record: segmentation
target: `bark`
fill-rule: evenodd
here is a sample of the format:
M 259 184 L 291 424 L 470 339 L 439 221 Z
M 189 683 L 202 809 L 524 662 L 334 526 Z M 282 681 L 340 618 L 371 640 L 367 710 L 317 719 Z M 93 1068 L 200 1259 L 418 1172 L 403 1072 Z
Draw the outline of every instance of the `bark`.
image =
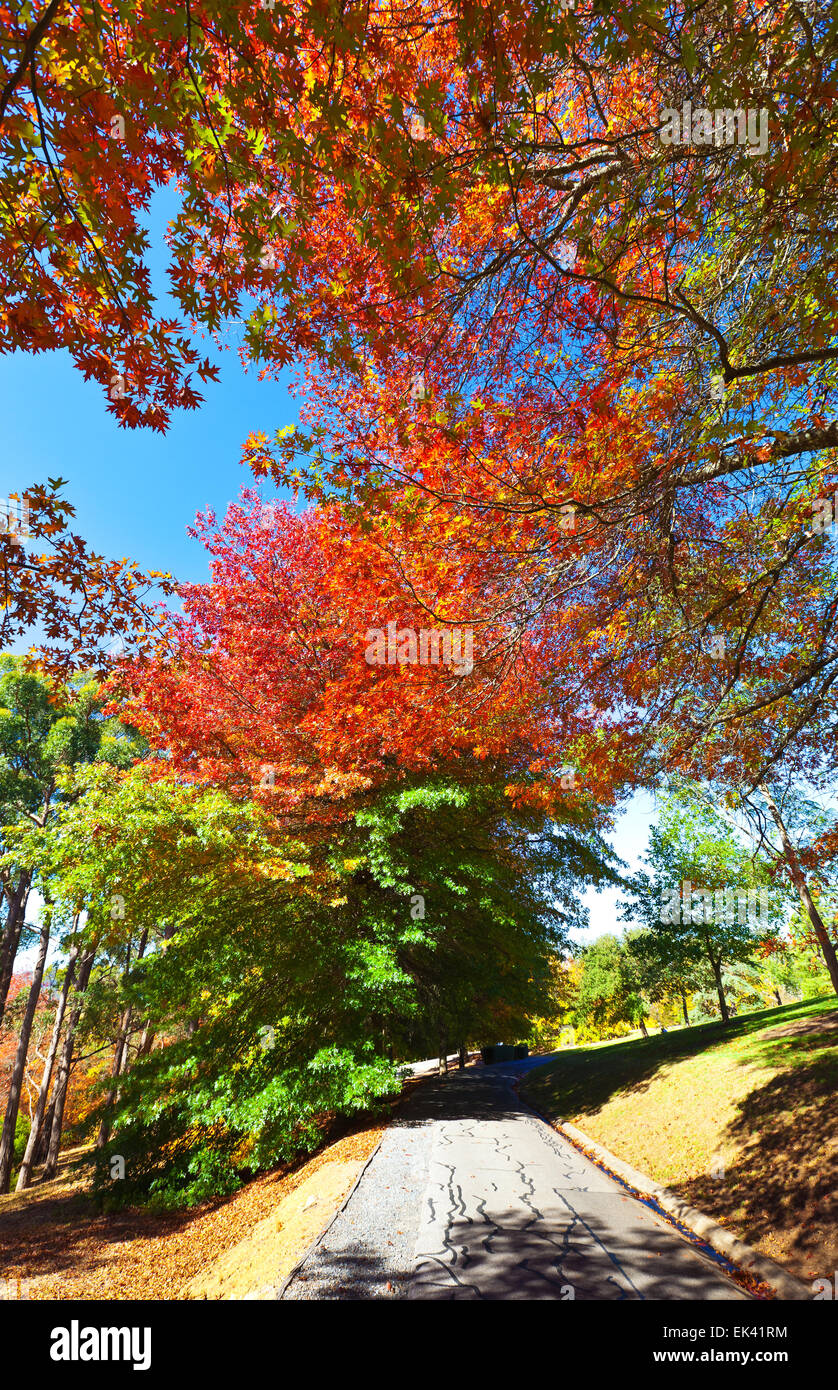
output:
M 769 461 L 779 460 L 812 451 L 835 447 L 838 443 L 838 421 L 833 421 L 824 426 L 817 426 L 790 433 L 783 431 L 770 431 L 774 436 L 774 442 L 770 449 Z M 675 480 L 678 487 L 702 485 L 719 477 L 747 469 L 753 465 L 752 457 L 745 452 L 702 466 L 691 473 L 681 475 Z M 730 380 L 768 368 L 768 361 L 758 367 L 735 370 L 731 373 Z M 770 359 L 772 367 L 791 364 L 781 358 Z
M 78 947 L 74 947 L 71 951 L 60 996 L 57 1004 L 55 1020 L 51 1039 L 45 1060 L 43 1074 L 29 1136 L 17 1180 L 16 1191 L 22 1191 L 29 1185 L 31 1173 L 42 1132 L 45 1113 L 68 999 L 76 966 Z
M 721 960 L 710 955 L 709 957 L 716 985 L 722 1020 L 725 1024 L 730 1021 L 730 1016 L 728 1007 L 724 992 L 721 967 Z
M 689 1017 L 686 996 L 682 990 L 681 995 L 681 999 L 684 1022 L 685 1026 L 689 1026 Z
M 838 955 L 811 895 L 799 857 L 792 842 L 778 806 L 765 786 L 759 786 L 779 833 L 786 862 L 801 903 L 811 923 L 829 974 L 834 991 L 838 994 Z
M 7 1106 L 0 1144 L 0 1194 L 9 1192 L 14 1149 L 14 1136 L 32 1027 L 40 994 L 51 929 L 51 908 L 45 904 L 39 942 L 38 954 L 10 1079 Z
M 110 1136 L 111 1124 L 110 1115 L 119 1095 L 118 1081 L 125 1061 L 133 1011 L 132 1005 L 129 1004 L 123 1012 L 117 1037 L 111 1073 L 111 1082 L 105 1102 L 105 1113 L 101 1122 L 95 1145 L 98 1150 L 104 1148 Z M 138 946 L 136 961 L 143 955 L 148 936 L 147 930 L 143 930 Z M 123 978 L 127 978 L 130 968 L 130 964 Z
M 645 1020 L 641 1018 L 639 1024 L 642 1035 L 644 1038 L 648 1038 L 649 1034 L 646 1025 Z
M 439 1045 L 439 1059 L 438 1074 L 441 1076 L 447 1074 L 448 1067 L 447 1060 L 447 1040 L 440 1036 Z
M 150 1017 L 144 1025 L 140 1039 L 137 1052 L 137 1059 L 144 1057 L 150 1052 L 156 1035 L 156 1031 L 152 1025 Z
M 77 979 L 74 1005 L 70 1017 L 60 1057 L 53 1098 L 53 1115 L 49 1133 L 43 1178 L 48 1179 L 56 1175 L 69 1078 L 72 1066 L 72 1057 L 76 1033 L 84 1005 L 84 998 L 95 958 L 96 945 L 83 957 Z
M 25 870 L 20 876 L 9 907 L 0 943 L 0 1023 L 3 1018 L 25 915 L 31 881 L 31 873 Z
M 467 1057 L 467 1052 L 465 1044 L 461 1042 L 459 1045 L 459 1057 L 458 1066 L 460 1070 L 465 1069 Z
M 55 1108 L 55 1097 L 53 1093 L 41 1127 L 37 1146 L 33 1156 L 33 1165 L 43 1165 L 47 1158 L 49 1139 L 51 1133 Z

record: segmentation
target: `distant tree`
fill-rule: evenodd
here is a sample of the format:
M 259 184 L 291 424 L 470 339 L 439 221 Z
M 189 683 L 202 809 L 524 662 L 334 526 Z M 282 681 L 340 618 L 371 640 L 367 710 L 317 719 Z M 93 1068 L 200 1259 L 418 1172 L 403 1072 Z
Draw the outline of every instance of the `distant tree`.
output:
M 801 923 L 800 914 L 795 914 L 789 926 L 789 930 L 768 944 L 768 948 L 760 952 L 760 966 L 767 993 L 779 1005 L 789 1000 L 831 993 L 832 985 L 821 955 L 810 940 L 807 921 L 805 926 Z
M 718 810 L 740 832 L 748 836 L 758 852 L 774 866 L 775 877 L 785 882 L 790 893 L 797 902 L 796 935 L 819 953 L 829 975 L 833 990 L 838 994 L 838 928 L 835 909 L 835 891 L 838 886 L 838 821 L 787 775 L 783 785 L 770 785 L 765 781 L 757 787 L 715 787 L 713 792 Z
M 603 935 L 582 951 L 578 994 L 574 1010 L 576 1018 L 588 1028 L 595 1028 L 606 1035 L 622 1026 L 639 1027 L 643 1035 L 647 1036 L 646 1019 L 649 1009 L 641 991 L 640 978 L 636 963 L 624 944 L 615 935 Z
M 103 717 L 101 692 L 95 680 L 79 675 L 62 686 L 27 668 L 22 658 L 5 655 L 0 657 L 0 884 L 6 908 L 6 921 L 0 933 L 0 1017 L 1 1021 L 18 948 L 27 941 L 24 923 L 27 903 L 33 884 L 33 865 L 22 848 L 21 834 L 48 828 L 65 796 L 59 786 L 61 772 L 88 761 L 126 767 L 144 751 L 146 745 L 116 719 Z
M 671 1005 L 679 1009 L 685 1026 L 690 1023 L 688 997 L 699 985 L 699 971 L 690 943 L 682 937 L 655 931 L 650 928 L 641 928 L 626 931 L 624 938 L 625 946 L 635 965 L 642 991 L 651 1004 L 664 1009 Z
M 730 1016 L 744 1010 L 751 1010 L 766 1006 L 766 988 L 764 974 L 759 965 L 738 962 L 722 967 L 722 985 Z M 700 970 L 696 988 L 691 996 L 691 1012 L 690 1021 L 694 1023 L 720 1017 L 720 1006 L 715 977 L 705 962 Z
M 549 966 L 548 1005 L 545 1012 L 532 1020 L 529 1041 L 531 1046 L 537 1050 L 548 1050 L 558 1045 L 563 1028 L 572 1023 L 578 999 L 579 966 L 572 959 L 554 955 Z
M 724 968 L 738 964 L 753 965 L 760 942 L 775 936 L 784 912 L 783 896 L 772 882 L 771 863 L 756 851 L 751 852 L 733 830 L 686 786 L 676 786 L 662 803 L 659 825 L 652 828 L 647 859 L 652 874 L 639 874 L 634 886 L 635 905 L 627 914 L 644 919 L 647 930 L 636 948 L 662 982 L 669 972 L 674 985 L 686 993 L 687 984 L 699 985 L 701 963 L 706 963 L 712 975 L 721 1016 L 726 1023 L 730 1016 L 724 982 Z

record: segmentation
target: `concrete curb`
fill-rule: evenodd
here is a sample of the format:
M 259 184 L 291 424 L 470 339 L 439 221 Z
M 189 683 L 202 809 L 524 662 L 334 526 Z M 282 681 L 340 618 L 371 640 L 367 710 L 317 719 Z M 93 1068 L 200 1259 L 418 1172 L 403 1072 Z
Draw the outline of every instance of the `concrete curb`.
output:
M 811 1301 L 812 1293 L 808 1286 L 770 1258 L 762 1255 L 703 1213 L 692 1207 L 676 1194 L 624 1162 L 573 1125 L 567 1123 L 551 1121 L 551 1126 L 571 1143 L 635 1191 L 654 1200 L 660 1208 L 738 1267 L 754 1275 L 785 1301 Z

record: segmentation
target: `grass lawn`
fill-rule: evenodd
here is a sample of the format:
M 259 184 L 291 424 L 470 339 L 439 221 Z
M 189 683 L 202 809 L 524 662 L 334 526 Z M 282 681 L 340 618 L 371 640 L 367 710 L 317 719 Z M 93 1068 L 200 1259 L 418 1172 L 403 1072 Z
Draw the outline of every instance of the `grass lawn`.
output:
M 621 1158 L 673 1190 L 805 1280 L 833 1276 L 838 1260 L 838 1000 L 832 996 L 738 1016 L 730 1025 L 706 1024 L 641 1039 L 570 1049 L 526 1077 L 521 1093 L 535 1108 L 553 1120 L 570 1121 Z

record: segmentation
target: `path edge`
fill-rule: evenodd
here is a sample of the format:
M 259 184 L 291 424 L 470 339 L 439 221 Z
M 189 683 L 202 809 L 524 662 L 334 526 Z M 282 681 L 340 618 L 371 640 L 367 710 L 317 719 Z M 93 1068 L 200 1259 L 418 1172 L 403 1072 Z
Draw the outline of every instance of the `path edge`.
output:
M 315 1237 L 280 1285 L 276 1286 L 274 1298 L 277 1302 L 282 1299 L 287 1288 L 331 1228 L 339 1216 L 344 1210 L 353 1196 L 367 1169 L 375 1157 L 389 1128 L 389 1124 L 382 1132 L 377 1143 L 361 1168 L 342 1202 L 331 1214 L 319 1234 Z
M 675 1193 L 626 1163 L 571 1123 L 558 1121 L 548 1121 L 554 1129 L 588 1157 L 593 1156 L 597 1161 L 643 1195 L 653 1198 L 659 1206 L 702 1240 L 711 1245 L 734 1264 L 753 1274 L 770 1287 L 785 1301 L 811 1301 L 811 1290 L 802 1281 L 769 1257 L 761 1254 L 706 1215 L 691 1206 Z
M 275 1287 L 274 1300 L 280 1301 L 292 1281 L 326 1235 L 339 1216 L 347 1206 L 382 1144 L 394 1121 L 394 1115 L 385 1126 L 374 1149 L 366 1160 L 340 1206 L 330 1216 L 319 1235 L 314 1239 L 282 1282 Z M 420 1074 L 414 1079 L 420 1084 L 439 1080 L 435 1073 Z M 467 1066 L 473 1064 L 475 1059 L 481 1055 L 477 1052 L 469 1052 Z M 455 1059 L 458 1054 L 451 1054 Z M 401 1100 L 405 1099 L 403 1092 Z

